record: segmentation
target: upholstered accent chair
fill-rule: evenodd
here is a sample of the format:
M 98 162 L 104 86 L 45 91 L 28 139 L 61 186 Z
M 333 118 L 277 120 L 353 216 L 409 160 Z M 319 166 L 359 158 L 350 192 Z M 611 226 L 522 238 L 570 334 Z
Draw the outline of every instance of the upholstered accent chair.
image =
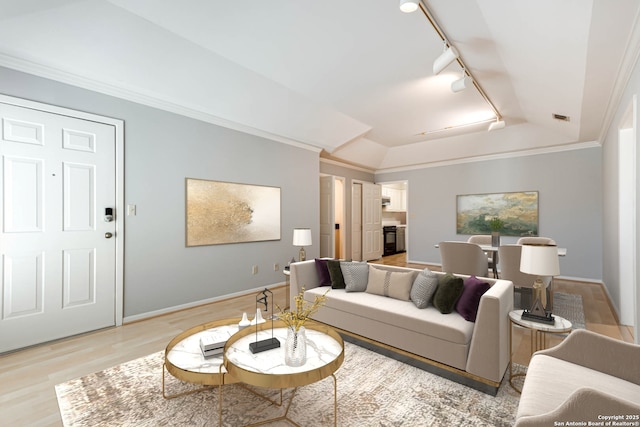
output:
M 523 387 L 516 418 L 516 427 L 532 427 L 557 425 L 558 421 L 570 420 L 602 422 L 605 416 L 621 415 L 620 422 L 637 422 L 640 409 L 640 346 L 614 339 L 588 330 L 579 329 L 573 331 L 563 342 L 552 348 L 535 353 L 529 365 Z
M 466 275 L 471 275 L 479 277 L 487 277 L 488 273 L 488 269 L 487 256 L 482 250 L 479 245 L 467 242 L 451 241 L 444 241 L 439 243 L 439 248 L 441 256 L 443 272 L 454 273 Z

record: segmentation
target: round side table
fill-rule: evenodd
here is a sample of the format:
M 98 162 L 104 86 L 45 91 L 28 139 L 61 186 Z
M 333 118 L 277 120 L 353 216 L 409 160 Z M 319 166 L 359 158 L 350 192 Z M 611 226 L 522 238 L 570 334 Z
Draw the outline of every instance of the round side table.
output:
M 513 373 L 513 343 L 512 337 L 514 325 L 526 329 L 530 330 L 531 348 L 531 356 L 536 351 L 545 349 L 547 345 L 546 337 L 548 333 L 555 334 L 569 333 L 572 329 L 572 323 L 568 320 L 560 316 L 553 315 L 555 320 L 554 324 L 547 324 L 526 319 L 522 319 L 522 314 L 524 310 L 514 310 L 509 313 L 510 324 L 509 331 L 509 352 L 510 356 L 509 365 L 509 382 L 514 390 L 521 393 L 521 388 L 515 385 L 513 380 L 518 377 L 525 376 L 525 373 Z

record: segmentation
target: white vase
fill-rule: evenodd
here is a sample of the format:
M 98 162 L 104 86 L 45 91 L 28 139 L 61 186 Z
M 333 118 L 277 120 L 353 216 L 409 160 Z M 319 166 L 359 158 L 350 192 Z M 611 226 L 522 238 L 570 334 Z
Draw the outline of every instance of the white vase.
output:
M 256 317 L 252 320 L 250 324 L 253 325 L 264 323 L 266 322 L 262 316 L 260 309 L 257 309 L 256 312 Z
M 289 366 L 296 367 L 303 366 L 306 362 L 306 330 L 302 325 L 297 331 L 293 328 L 288 328 L 287 332 L 287 336 L 285 344 L 285 364 Z
M 249 320 L 248 319 L 247 314 L 248 313 L 244 312 L 241 320 L 238 325 L 239 329 L 240 330 L 241 330 L 247 327 L 251 324 Z

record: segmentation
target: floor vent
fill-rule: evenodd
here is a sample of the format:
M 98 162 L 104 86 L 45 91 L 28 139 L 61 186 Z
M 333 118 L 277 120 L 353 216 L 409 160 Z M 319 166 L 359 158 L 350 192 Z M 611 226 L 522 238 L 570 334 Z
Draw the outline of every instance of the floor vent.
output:
M 570 121 L 570 117 L 568 116 L 557 114 L 552 114 L 552 117 L 555 119 L 568 122 Z

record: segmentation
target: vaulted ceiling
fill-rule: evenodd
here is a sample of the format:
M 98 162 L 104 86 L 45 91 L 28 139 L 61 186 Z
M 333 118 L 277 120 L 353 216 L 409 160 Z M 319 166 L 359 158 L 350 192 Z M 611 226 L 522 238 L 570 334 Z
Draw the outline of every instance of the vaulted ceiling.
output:
M 459 63 L 454 62 L 438 75 L 433 75 L 432 63 L 443 51 L 444 43 L 421 9 L 409 15 L 400 11 L 397 0 L 188 0 L 0 0 L 0 65 L 33 73 L 291 144 L 309 146 L 322 151 L 322 155 L 378 171 L 517 152 L 555 150 L 582 144 L 599 144 L 640 49 L 638 0 L 548 0 L 526 1 L 500 0 L 423 0 L 422 7 L 431 14 L 489 102 L 475 86 L 454 94 L 449 85 L 463 74 Z M 487 132 L 488 124 L 499 116 L 507 123 L 504 129 Z M 569 121 L 555 120 L 554 113 L 569 117 Z

